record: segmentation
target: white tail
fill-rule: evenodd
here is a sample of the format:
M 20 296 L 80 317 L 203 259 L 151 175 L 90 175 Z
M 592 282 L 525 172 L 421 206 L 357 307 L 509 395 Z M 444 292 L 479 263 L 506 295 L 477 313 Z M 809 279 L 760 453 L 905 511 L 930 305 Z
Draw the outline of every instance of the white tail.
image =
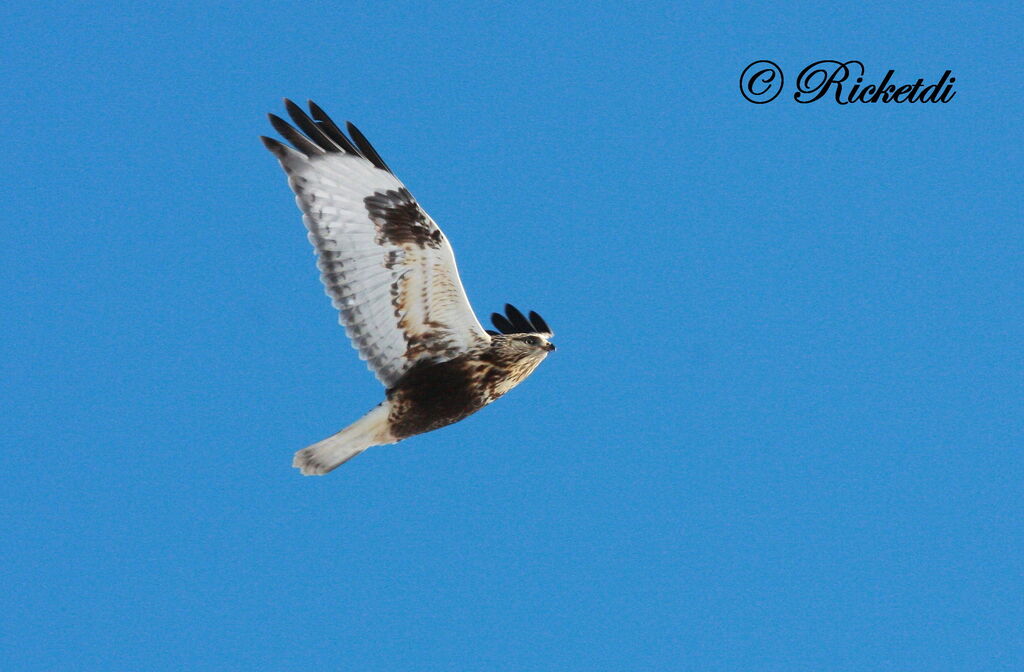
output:
M 394 443 L 388 430 L 387 422 L 390 406 L 389 402 L 383 402 L 354 423 L 337 433 L 297 452 L 293 460 L 293 467 L 300 469 L 303 475 L 324 475 L 372 446 Z

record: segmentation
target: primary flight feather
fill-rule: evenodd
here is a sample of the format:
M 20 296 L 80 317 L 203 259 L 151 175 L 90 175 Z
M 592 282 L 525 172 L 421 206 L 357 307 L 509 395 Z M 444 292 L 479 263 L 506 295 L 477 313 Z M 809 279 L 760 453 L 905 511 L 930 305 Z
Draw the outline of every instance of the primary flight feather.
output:
M 305 475 L 323 475 L 372 446 L 388 444 L 456 422 L 485 406 L 525 379 L 554 348 L 551 329 L 535 311 L 526 316 L 507 303 L 504 315 L 494 313 L 491 320 L 497 331 L 485 330 L 474 314 L 461 283 L 449 241 L 354 125 L 347 124 L 348 136 L 311 100 L 308 113 L 288 99 L 284 103 L 294 126 L 271 113 L 271 125 L 290 145 L 265 136 L 260 139 L 279 161 L 287 176 L 318 258 L 322 281 L 354 346 L 386 389 L 386 398 L 364 417 L 332 436 L 297 452 L 292 464 Z

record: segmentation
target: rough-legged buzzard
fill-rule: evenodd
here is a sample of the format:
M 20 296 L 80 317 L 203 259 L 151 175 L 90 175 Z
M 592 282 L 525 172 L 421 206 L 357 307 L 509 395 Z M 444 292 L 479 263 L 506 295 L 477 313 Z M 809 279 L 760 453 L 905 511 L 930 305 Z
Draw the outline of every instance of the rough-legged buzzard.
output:
M 473 312 L 459 278 L 451 246 L 440 229 L 395 176 L 360 131 L 348 123 L 348 136 L 311 100 L 308 114 L 288 99 L 284 102 L 295 127 L 271 113 L 271 124 L 291 146 L 269 137 L 260 138 L 284 168 L 317 255 L 321 278 L 352 343 L 386 389 L 386 399 L 358 421 L 330 437 L 297 452 L 292 463 L 305 475 L 323 475 L 372 446 L 388 444 L 459 421 L 501 396 L 530 375 L 554 347 L 548 325 L 535 311 L 525 315 L 509 304 L 504 315 L 493 313 L 492 322 L 497 331 L 485 330 Z

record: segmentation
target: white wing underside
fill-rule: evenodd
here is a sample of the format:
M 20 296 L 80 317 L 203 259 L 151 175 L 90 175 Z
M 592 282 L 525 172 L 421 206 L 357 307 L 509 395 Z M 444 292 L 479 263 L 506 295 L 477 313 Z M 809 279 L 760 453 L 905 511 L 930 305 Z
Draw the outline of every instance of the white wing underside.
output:
M 473 312 L 460 281 L 451 246 L 430 217 L 418 206 L 399 179 L 360 156 L 337 152 L 309 156 L 280 144 L 276 155 L 285 169 L 317 255 L 322 281 L 355 348 L 384 386 L 390 389 L 413 364 L 423 359 L 445 361 L 491 340 Z M 386 221 L 392 215 L 416 219 L 416 234 L 433 234 L 426 244 L 397 236 Z

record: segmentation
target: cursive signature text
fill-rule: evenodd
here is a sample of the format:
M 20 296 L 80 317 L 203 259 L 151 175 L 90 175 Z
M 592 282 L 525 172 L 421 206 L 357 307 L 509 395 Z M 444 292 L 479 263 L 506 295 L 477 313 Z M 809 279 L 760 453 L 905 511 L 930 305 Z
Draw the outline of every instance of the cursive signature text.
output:
M 836 102 L 843 105 L 851 103 L 948 103 L 956 94 L 952 87 L 956 80 L 949 69 L 945 71 L 937 82 L 926 85 L 921 77 L 912 84 L 897 84 L 892 82 L 895 71 L 889 69 L 880 82 L 864 84 L 865 69 L 862 62 L 855 60 L 841 62 L 833 60 L 822 60 L 807 66 L 797 77 L 794 98 L 798 103 L 812 103 L 833 92 Z

